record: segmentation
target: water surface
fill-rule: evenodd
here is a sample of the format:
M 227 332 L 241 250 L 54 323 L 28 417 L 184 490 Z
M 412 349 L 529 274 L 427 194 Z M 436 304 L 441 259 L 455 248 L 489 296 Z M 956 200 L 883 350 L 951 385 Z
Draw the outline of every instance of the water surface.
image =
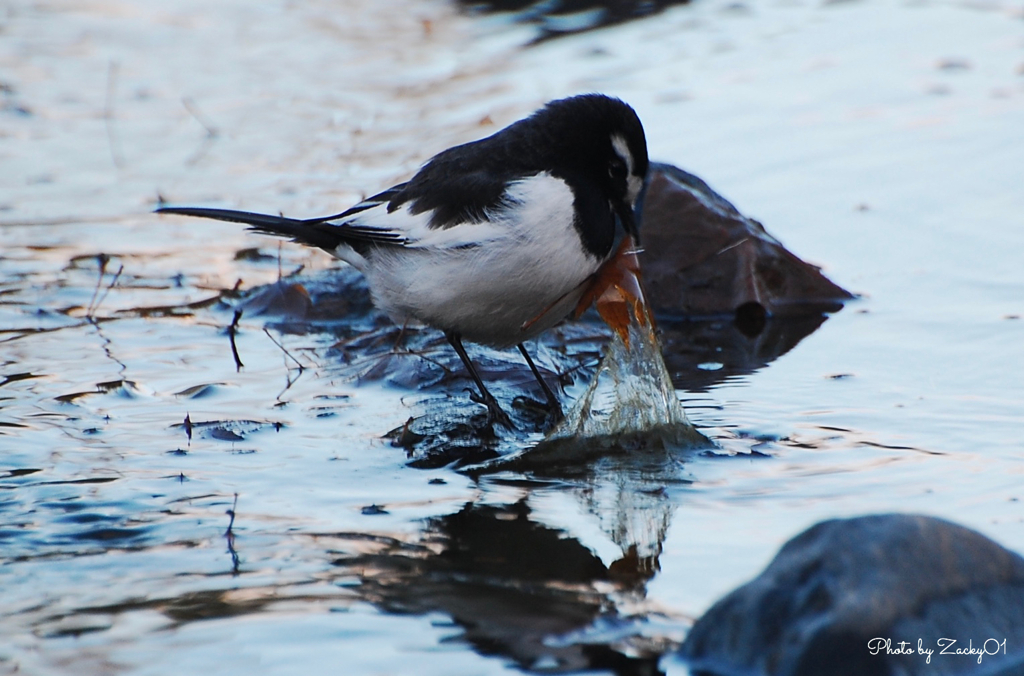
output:
M 651 673 L 690 625 L 716 598 L 755 575 L 785 540 L 821 518 L 894 510 L 946 516 L 1024 552 L 1021 497 L 1024 352 L 1023 192 L 1024 46 L 1020 9 L 1011 3 L 693 3 L 648 19 L 532 45 L 533 29 L 498 17 L 463 16 L 446 3 L 122 2 L 11 4 L 3 18 L 0 189 L 0 671 L 37 674 L 205 672 L 487 674 L 537 672 Z M 238 226 L 152 216 L 158 199 L 309 216 L 333 212 L 403 177 L 442 148 L 492 132 L 552 98 L 594 89 L 622 97 L 638 108 L 654 157 L 694 171 L 795 251 L 861 297 L 782 355 L 750 360 L 745 369 L 703 355 L 680 393 L 689 418 L 719 445 L 716 453 L 593 459 L 569 472 L 466 473 L 443 465 L 425 469 L 384 435 L 415 416 L 442 411 L 449 421 L 474 414 L 441 343 L 422 335 L 418 359 L 437 360 L 432 369 L 394 367 L 384 379 L 345 359 L 347 342 L 366 331 L 382 342 L 395 332 L 364 314 L 354 325 L 325 318 L 294 332 L 282 317 L 243 317 L 235 334 L 239 371 L 227 335 L 239 293 L 299 272 L 313 291 L 334 274 L 328 256 L 247 234 Z M 548 337 L 539 357 L 552 370 L 592 353 L 558 350 L 574 329 Z M 479 353 L 499 373 L 505 357 Z

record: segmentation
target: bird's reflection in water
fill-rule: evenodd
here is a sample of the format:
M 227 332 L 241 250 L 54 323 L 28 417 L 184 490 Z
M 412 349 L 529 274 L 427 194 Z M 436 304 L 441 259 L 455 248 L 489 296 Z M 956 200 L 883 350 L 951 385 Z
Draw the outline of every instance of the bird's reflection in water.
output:
M 554 468 L 530 478 L 507 472 L 480 478 L 481 483 L 522 491 L 520 500 L 509 504 L 467 503 L 456 513 L 428 519 L 415 545 L 388 539 L 376 550 L 338 559 L 334 563 L 361 581 L 352 591 L 385 612 L 424 614 L 440 612 L 450 616 L 462 639 L 480 654 L 508 658 L 521 668 L 546 674 L 597 670 L 626 675 L 659 675 L 658 658 L 680 641 L 685 623 L 658 615 L 658 631 L 649 629 L 650 610 L 645 603 L 647 583 L 659 572 L 659 558 L 674 507 L 666 488 L 687 482 L 681 460 L 661 452 L 653 457 L 609 456 L 565 474 Z M 534 520 L 529 503 L 551 486 L 570 491 L 622 554 L 607 563 L 574 534 Z M 675 624 L 671 638 L 660 629 Z

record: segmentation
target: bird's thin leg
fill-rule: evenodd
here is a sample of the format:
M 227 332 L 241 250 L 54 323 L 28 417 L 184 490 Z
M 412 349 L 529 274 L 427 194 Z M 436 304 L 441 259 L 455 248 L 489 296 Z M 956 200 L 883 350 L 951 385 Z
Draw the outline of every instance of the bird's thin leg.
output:
M 523 343 L 516 345 L 526 361 L 534 376 L 540 385 L 544 393 L 548 403 L 550 413 L 558 416 L 561 412 L 561 406 L 556 396 L 541 375 Z
M 474 381 L 480 393 L 482 402 L 487 407 L 490 418 L 509 429 L 513 427 L 508 416 L 502 409 L 495 398 L 487 389 L 468 356 L 462 343 L 461 336 L 455 331 L 445 331 L 445 336 L 460 358 Z

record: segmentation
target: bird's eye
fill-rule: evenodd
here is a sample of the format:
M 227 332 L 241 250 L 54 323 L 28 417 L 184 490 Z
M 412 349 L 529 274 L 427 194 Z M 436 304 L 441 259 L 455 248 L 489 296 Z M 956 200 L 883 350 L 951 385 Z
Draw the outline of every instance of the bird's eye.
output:
M 614 180 L 625 180 L 627 173 L 627 167 L 624 161 L 620 157 L 616 157 L 609 162 L 609 176 Z

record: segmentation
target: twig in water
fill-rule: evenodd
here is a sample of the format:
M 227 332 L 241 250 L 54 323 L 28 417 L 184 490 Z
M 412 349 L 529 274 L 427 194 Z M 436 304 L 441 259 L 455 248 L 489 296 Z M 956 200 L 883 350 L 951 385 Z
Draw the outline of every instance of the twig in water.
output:
M 233 525 L 235 521 L 236 515 L 238 497 L 238 493 L 235 493 L 232 508 L 226 511 L 230 518 L 229 523 L 224 535 L 227 541 L 228 551 L 230 553 L 232 561 L 232 574 L 236 577 L 239 573 L 240 561 L 239 556 L 234 546 L 234 540 Z
M 93 315 L 98 309 L 110 291 L 117 282 L 123 271 L 123 265 L 121 265 L 111 281 L 92 309 Z
M 99 272 L 96 285 L 89 303 L 86 309 L 86 318 L 90 320 L 94 317 L 96 312 L 110 291 L 117 282 L 123 271 L 123 265 L 121 265 L 102 295 L 99 295 L 102 281 L 108 264 L 110 260 L 110 255 L 101 252 L 97 257 Z
M 277 340 L 273 336 L 267 328 L 263 328 L 264 332 L 279 349 L 297 365 L 297 366 L 301 374 L 306 368 Z
M 119 366 L 119 372 L 123 379 L 127 369 L 127 365 L 115 356 L 111 348 L 113 343 L 104 333 L 99 322 L 95 319 L 95 314 L 111 289 L 117 282 L 124 268 L 122 264 L 103 293 L 97 298 L 104 274 L 110 259 L 109 255 L 102 253 L 97 255 L 99 266 L 99 273 L 96 287 L 86 311 L 85 322 L 93 327 L 97 334 L 103 342 L 102 348 L 105 355 Z
M 289 369 L 286 376 L 286 384 L 284 388 L 275 398 L 280 401 L 282 396 L 288 391 L 305 371 L 305 367 L 277 340 L 273 336 L 265 327 L 264 331 L 271 340 L 282 352 L 285 356 L 295 362 L 298 368 L 298 373 L 294 380 L 291 376 L 291 370 Z
M 208 137 L 215 137 L 219 136 L 219 132 L 216 127 L 211 124 L 202 114 L 191 97 L 184 97 L 181 102 L 186 109 L 206 131 Z
M 124 169 L 124 162 L 116 127 L 115 108 L 117 81 L 119 70 L 119 62 L 113 60 L 109 63 L 104 117 L 108 139 L 108 143 L 113 163 L 118 170 Z
M 226 511 L 230 518 L 229 524 L 225 533 L 225 537 L 233 538 L 233 525 L 235 520 L 238 497 L 238 493 L 234 493 L 233 498 L 233 503 L 232 508 Z
M 236 372 L 240 371 L 244 366 L 240 359 L 235 340 L 235 338 L 237 327 L 242 315 L 242 310 L 236 310 L 232 321 L 227 330 L 228 332 L 233 358 L 236 366 Z
M 93 293 L 86 310 L 86 316 L 91 317 L 105 271 L 110 259 L 109 254 L 101 253 L 96 256 L 98 264 L 98 278 Z
M 182 101 L 183 106 L 206 131 L 206 136 L 197 150 L 186 162 L 187 167 L 197 164 L 209 151 L 212 145 L 219 136 L 219 130 L 208 121 L 199 110 L 193 99 L 189 97 L 184 97 Z

